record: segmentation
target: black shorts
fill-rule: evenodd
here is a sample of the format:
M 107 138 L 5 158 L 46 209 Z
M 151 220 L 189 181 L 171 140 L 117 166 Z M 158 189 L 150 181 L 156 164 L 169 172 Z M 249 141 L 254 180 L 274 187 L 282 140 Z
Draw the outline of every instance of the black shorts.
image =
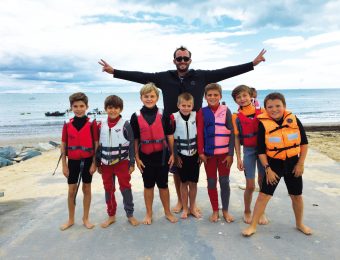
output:
M 196 155 L 191 156 L 187 156 L 180 154 L 179 155 L 182 160 L 182 167 L 180 168 L 178 168 L 179 175 L 181 180 L 181 182 L 186 182 L 190 181 L 191 182 L 198 183 L 199 177 L 199 171 L 200 165 L 198 162 L 198 153 L 194 154 Z
M 145 167 L 142 174 L 144 185 L 145 188 L 153 188 L 156 183 L 158 188 L 168 188 L 168 175 L 169 167 L 167 164 L 163 166 L 153 166 L 145 165 Z
M 80 172 L 80 166 L 81 160 L 76 160 L 68 159 L 68 167 L 69 171 L 68 184 L 76 184 L 78 181 L 79 176 Z M 84 166 L 81 177 L 83 183 L 91 183 L 92 181 L 92 176 L 89 171 L 90 168 L 93 160 L 93 158 L 91 157 L 84 159 Z
M 298 161 L 298 157 L 296 156 L 297 157 L 288 158 L 287 160 L 283 161 L 284 160 L 273 159 L 268 157 L 268 162 L 271 168 L 280 178 L 283 177 L 289 194 L 292 195 L 300 195 L 302 194 L 303 186 L 302 176 L 298 177 L 295 177 L 293 171 L 294 167 Z M 266 176 L 265 174 L 262 183 L 261 192 L 272 196 L 279 182 L 278 183 L 273 185 L 269 184 L 267 184 L 266 180 Z

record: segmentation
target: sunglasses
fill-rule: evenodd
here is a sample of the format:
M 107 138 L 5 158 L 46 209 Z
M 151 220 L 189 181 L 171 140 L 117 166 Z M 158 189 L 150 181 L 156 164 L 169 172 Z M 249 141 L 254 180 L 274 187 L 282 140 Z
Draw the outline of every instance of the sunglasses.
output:
M 178 56 L 180 57 L 176 57 L 175 60 L 178 62 L 185 61 L 183 62 L 187 62 L 191 59 L 189 57 L 185 56 Z

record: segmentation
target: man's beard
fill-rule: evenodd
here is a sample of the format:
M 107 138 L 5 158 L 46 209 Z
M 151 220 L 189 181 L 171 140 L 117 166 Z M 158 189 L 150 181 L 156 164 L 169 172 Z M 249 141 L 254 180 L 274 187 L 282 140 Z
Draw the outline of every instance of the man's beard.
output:
M 189 69 L 189 65 L 187 66 L 183 69 L 182 70 L 180 65 L 176 65 L 177 71 L 181 73 L 186 73 Z

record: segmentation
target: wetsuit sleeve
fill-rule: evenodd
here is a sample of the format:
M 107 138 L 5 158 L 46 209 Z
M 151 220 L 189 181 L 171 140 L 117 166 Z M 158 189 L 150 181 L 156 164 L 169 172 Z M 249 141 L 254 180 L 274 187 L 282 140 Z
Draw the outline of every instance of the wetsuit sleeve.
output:
M 134 138 L 136 139 L 140 139 L 140 131 L 138 123 L 137 117 L 135 113 L 133 113 L 130 120 L 130 124 L 132 129 Z
M 92 132 L 94 141 L 97 142 L 99 141 L 99 133 L 98 126 L 96 121 L 95 119 L 92 123 Z
M 135 163 L 135 158 L 134 141 L 134 136 L 132 128 L 128 121 L 126 121 L 124 125 L 124 133 L 123 131 L 124 136 L 129 142 L 129 166 L 133 166 Z
M 306 133 L 304 128 L 300 120 L 296 117 L 298 126 L 299 128 L 301 138 L 301 142 L 300 145 L 304 145 L 308 144 L 308 141 Z
M 67 141 L 67 127 L 66 123 L 64 123 L 62 131 L 62 142 L 66 143 Z
M 232 121 L 232 116 L 231 112 L 229 108 L 227 108 L 226 121 L 226 126 L 231 132 L 230 138 L 229 141 L 229 149 L 228 154 L 229 156 L 233 156 L 234 155 L 235 139 L 234 129 Z
M 167 135 L 173 135 L 174 131 L 174 129 L 171 121 L 170 116 L 166 116 L 166 115 L 162 117 L 164 129 L 164 134 Z
M 116 78 L 130 81 L 138 83 L 145 84 L 151 82 L 155 83 L 158 88 L 158 86 L 160 81 L 159 78 L 159 73 L 148 73 L 136 71 L 129 71 L 119 70 L 115 69 L 114 72 L 113 77 Z
M 247 63 L 235 66 L 226 67 L 221 69 L 213 70 L 207 70 L 205 71 L 205 75 L 207 83 L 219 82 L 220 81 L 248 72 L 254 69 L 253 64 L 254 63 L 251 62 Z
M 265 136 L 265 129 L 262 123 L 263 122 L 259 122 L 257 137 L 257 148 L 258 154 L 266 154 Z
M 197 133 L 197 144 L 198 154 L 204 154 L 204 123 L 202 109 L 201 109 L 196 113 L 196 117 Z

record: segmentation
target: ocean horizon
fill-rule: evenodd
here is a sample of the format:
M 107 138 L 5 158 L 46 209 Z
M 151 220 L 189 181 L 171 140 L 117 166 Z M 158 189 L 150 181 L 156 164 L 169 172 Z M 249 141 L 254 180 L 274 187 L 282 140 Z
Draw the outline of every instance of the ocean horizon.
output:
M 30 137 L 49 136 L 55 138 L 60 136 L 63 123 L 69 118 L 73 117 L 72 113 L 66 112 L 69 108 L 69 103 L 68 98 L 71 93 L 0 93 L 0 145 L 2 140 L 17 138 Z M 275 92 L 280 92 L 285 95 L 287 105 L 287 109 L 296 114 L 303 124 L 336 123 L 340 123 L 340 104 L 339 99 L 340 93 L 340 89 L 302 89 L 258 90 L 258 100 L 263 107 L 263 100 L 268 93 Z M 124 119 L 129 120 L 132 113 L 141 108 L 142 104 L 139 97 L 139 92 L 117 93 L 102 93 L 86 92 L 89 98 L 89 112 L 95 109 L 102 111 L 104 110 L 103 106 L 104 100 L 109 94 L 115 94 L 121 97 L 124 102 L 124 108 L 122 114 Z M 237 111 L 237 106 L 231 96 L 231 90 L 223 90 L 222 98 L 233 113 Z M 65 115 L 61 117 L 46 117 L 45 113 L 55 111 L 65 112 Z M 90 115 L 91 118 L 102 119 L 107 115 Z M 163 108 L 162 95 L 157 104 L 157 106 Z M 207 105 L 204 100 L 203 105 Z

